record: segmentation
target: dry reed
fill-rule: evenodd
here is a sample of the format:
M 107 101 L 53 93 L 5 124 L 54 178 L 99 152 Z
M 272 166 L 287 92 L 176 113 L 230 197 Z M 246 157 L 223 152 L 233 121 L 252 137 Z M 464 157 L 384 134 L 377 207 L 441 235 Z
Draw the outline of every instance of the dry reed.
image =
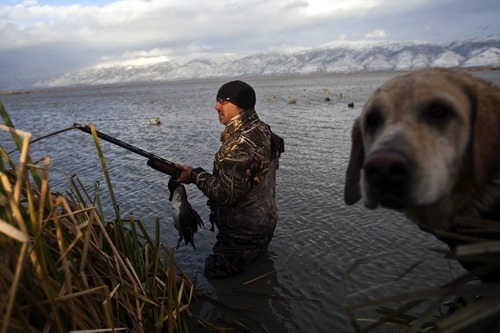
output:
M 367 301 L 354 301 L 363 291 L 357 291 L 349 294 L 346 287 L 353 273 L 362 265 L 367 258 L 357 259 L 346 272 L 343 278 L 343 296 L 350 323 L 356 332 L 388 332 L 389 328 L 396 331 L 409 333 L 424 332 L 457 333 L 500 332 L 500 272 L 500 242 L 498 238 L 500 234 L 500 224 L 496 221 L 481 219 L 458 217 L 457 221 L 462 227 L 454 232 L 434 232 L 440 237 L 454 240 L 462 244 L 450 251 L 434 250 L 443 255 L 443 258 L 468 263 L 470 269 L 458 277 L 450 276 L 450 281 L 443 285 L 427 289 L 420 289 L 418 281 L 414 281 L 415 291 L 395 294 L 384 298 Z M 387 284 L 395 283 L 417 268 L 422 262 L 418 261 L 407 268 L 402 274 L 392 281 L 387 281 Z M 366 311 L 379 314 L 375 319 L 368 315 Z M 362 312 L 362 316 L 357 315 Z
M 48 180 L 50 157 L 45 157 L 40 163 L 33 163 L 28 153 L 31 135 L 15 128 L 1 102 L 0 113 L 6 125 L 0 125 L 0 130 L 9 132 L 18 148 L 20 157 L 18 162 L 13 161 L 8 153 L 0 145 L 0 319 L 0 333 L 16 332 L 184 332 L 188 330 L 187 321 L 190 305 L 194 298 L 194 285 L 176 264 L 173 252 L 159 242 L 159 221 L 156 220 L 156 238 L 151 238 L 140 221 L 130 217 L 125 221 L 120 217 L 97 137 L 94 132 L 94 137 L 116 213 L 113 220 L 106 222 L 101 208 L 98 185 L 92 198 L 76 175 L 68 178 L 70 188 L 64 195 L 51 192 Z

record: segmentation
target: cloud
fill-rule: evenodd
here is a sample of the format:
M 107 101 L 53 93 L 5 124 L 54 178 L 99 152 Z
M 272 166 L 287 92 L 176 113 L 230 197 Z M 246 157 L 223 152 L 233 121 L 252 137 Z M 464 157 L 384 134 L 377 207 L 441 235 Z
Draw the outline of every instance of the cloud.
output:
M 15 5 L 0 5 L 0 50 L 12 49 L 48 43 L 84 43 L 94 47 L 105 48 L 111 44 L 115 47 L 142 47 L 155 44 L 161 46 L 170 43 L 203 43 L 207 38 L 215 41 L 218 37 L 223 41 L 231 40 L 238 41 L 234 36 L 241 35 L 240 40 L 264 35 L 272 40 L 274 35 L 282 35 L 287 31 L 300 29 L 305 31 L 329 24 L 333 20 L 342 20 L 383 5 L 382 0 L 339 0 L 279 1 L 249 0 L 244 1 L 224 0 L 215 2 L 174 0 L 167 2 L 159 0 L 144 1 L 134 0 L 120 0 L 99 6 L 95 5 L 41 5 L 36 1 L 28 1 Z
M 372 31 L 368 33 L 367 33 L 365 37 L 369 39 L 383 39 L 387 37 L 387 36 L 386 32 L 382 29 L 376 29 Z
M 98 67 L 112 67 L 118 64 L 123 66 L 132 65 L 152 65 L 171 60 L 169 55 L 171 51 L 167 49 L 153 49 L 146 51 L 135 51 L 127 52 L 117 57 L 113 57 L 105 56 L 102 57 Z
M 74 68 L 93 65 L 103 60 L 120 59 L 127 55 L 146 53 L 139 58 L 154 59 L 160 56 L 152 56 L 153 50 L 162 50 L 164 56 L 169 58 L 180 57 L 186 58 L 194 54 L 213 53 L 249 54 L 258 52 L 284 49 L 313 47 L 340 40 L 352 41 L 364 39 L 422 40 L 443 42 L 487 34 L 500 34 L 500 25 L 496 14 L 500 11 L 500 2 L 496 0 L 484 0 L 477 2 L 466 0 L 407 0 L 403 2 L 396 0 L 224 0 L 213 1 L 199 0 L 69 0 L 12 1 L 0 4 L 0 73 L 14 73 L 16 69 L 31 73 L 39 72 L 56 74 Z

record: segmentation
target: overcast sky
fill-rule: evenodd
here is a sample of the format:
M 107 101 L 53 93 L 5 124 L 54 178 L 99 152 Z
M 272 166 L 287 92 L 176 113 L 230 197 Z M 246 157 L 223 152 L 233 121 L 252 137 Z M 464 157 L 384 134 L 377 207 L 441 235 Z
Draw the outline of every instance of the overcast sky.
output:
M 487 35 L 500 35 L 500 0 L 136 0 L 0 0 L 0 76 L 21 78 L 51 76 L 91 65 L 104 60 L 132 58 L 139 55 L 152 61 L 172 59 L 202 53 L 225 53 L 244 54 L 275 50 L 317 46 L 339 40 L 353 41 L 366 40 L 377 40 L 446 42 Z

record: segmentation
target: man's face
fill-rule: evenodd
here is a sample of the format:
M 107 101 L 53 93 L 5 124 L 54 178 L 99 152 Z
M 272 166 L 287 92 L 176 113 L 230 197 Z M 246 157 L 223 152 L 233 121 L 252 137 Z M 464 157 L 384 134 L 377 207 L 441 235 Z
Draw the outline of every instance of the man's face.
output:
M 240 108 L 226 100 L 220 100 L 216 102 L 215 108 L 218 112 L 219 118 L 219 122 L 224 125 L 225 125 L 233 118 L 241 112 L 241 108 Z

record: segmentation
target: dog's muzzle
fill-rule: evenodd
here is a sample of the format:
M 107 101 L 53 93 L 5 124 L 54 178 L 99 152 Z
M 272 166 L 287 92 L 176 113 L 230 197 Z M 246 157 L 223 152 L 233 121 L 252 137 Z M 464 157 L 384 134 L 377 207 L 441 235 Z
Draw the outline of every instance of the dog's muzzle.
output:
M 385 207 L 398 209 L 405 207 L 408 202 L 411 173 L 411 164 L 408 158 L 402 152 L 392 149 L 382 149 L 369 154 L 366 159 L 363 166 L 364 178 L 364 184 L 363 188 L 365 205 L 371 209 L 376 208 L 379 204 Z

